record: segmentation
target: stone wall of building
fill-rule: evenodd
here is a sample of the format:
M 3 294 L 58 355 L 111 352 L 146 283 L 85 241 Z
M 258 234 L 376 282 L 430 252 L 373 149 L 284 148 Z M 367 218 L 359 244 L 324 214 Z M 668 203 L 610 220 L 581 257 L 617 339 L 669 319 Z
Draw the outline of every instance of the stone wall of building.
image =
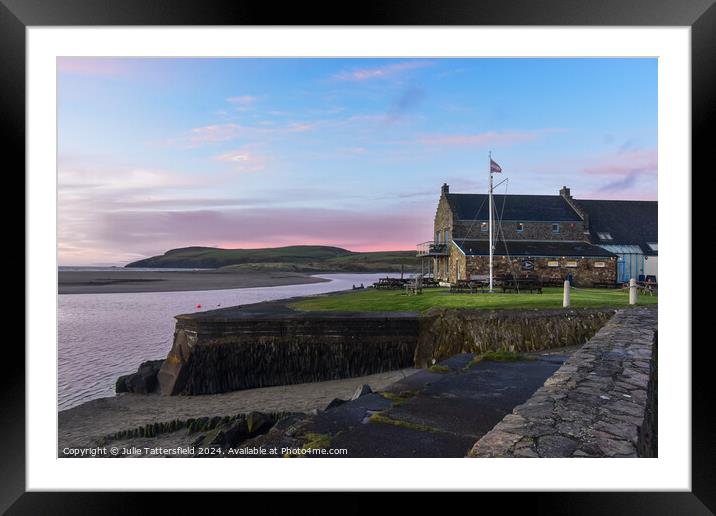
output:
M 655 347 L 658 321 L 657 308 L 640 308 L 620 309 L 591 339 L 568 359 L 527 402 L 517 407 L 474 445 L 469 455 L 473 457 L 621 457 L 656 456 L 656 441 L 642 428 L 656 417 L 650 417 L 648 407 L 656 407 Z
M 612 257 L 598 258 L 556 258 L 530 258 L 529 261 L 535 266 L 531 273 L 541 277 L 543 281 L 564 281 L 569 273 L 573 274 L 574 286 L 581 287 L 590 287 L 596 282 L 616 282 L 616 259 Z M 462 261 L 464 265 L 454 264 L 453 269 L 456 273 L 450 278 L 456 278 L 457 268 L 460 267 L 461 278 L 469 279 L 473 275 L 484 276 L 489 274 L 489 256 L 465 256 L 461 254 L 454 261 Z M 528 258 L 522 257 L 514 257 L 510 260 L 507 256 L 494 256 L 493 261 L 493 270 L 495 275 L 510 274 L 520 275 L 529 271 L 523 269 L 523 261 Z M 559 267 L 550 267 L 549 262 L 557 262 Z M 571 263 L 576 262 L 576 267 L 567 266 Z
M 454 219 L 452 211 L 445 195 L 441 195 L 436 212 L 434 223 L 434 230 L 433 237 L 436 242 L 444 242 L 444 231 L 448 230 L 450 239 L 452 237 L 454 229 L 453 226 Z M 440 237 L 438 239 L 438 232 Z
M 450 249 L 453 247 L 451 243 L 453 232 L 453 223 L 454 219 L 452 211 L 445 195 L 449 191 L 446 184 L 442 186 L 442 194 L 439 201 L 434 222 L 434 227 L 433 238 L 436 243 L 445 243 L 445 233 L 447 230 L 447 243 Z M 434 265 L 434 270 L 435 278 L 440 281 L 450 281 L 449 276 L 449 268 L 453 261 L 447 256 L 440 256 L 435 258 Z
M 584 224 L 580 221 L 559 222 L 559 232 L 555 233 L 551 222 L 509 221 L 503 221 L 501 225 L 499 239 L 514 240 L 549 240 L 572 241 L 584 241 Z M 481 222 L 488 224 L 487 220 L 468 221 L 464 220 L 454 220 L 453 225 L 454 239 L 468 238 L 488 240 L 488 231 L 481 231 Z M 523 222 L 523 231 L 517 231 L 517 222 Z M 497 224 L 494 229 L 497 231 Z

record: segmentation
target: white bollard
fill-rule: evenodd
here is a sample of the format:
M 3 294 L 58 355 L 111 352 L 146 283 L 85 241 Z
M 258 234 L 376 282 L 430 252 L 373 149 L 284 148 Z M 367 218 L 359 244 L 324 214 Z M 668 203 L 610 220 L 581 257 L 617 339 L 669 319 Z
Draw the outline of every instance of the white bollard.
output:
M 637 304 L 637 289 L 636 280 L 633 278 L 631 278 L 629 284 L 629 305 L 633 305 Z
M 569 307 L 570 305 L 570 290 L 571 292 L 570 282 L 567 280 L 565 280 L 564 283 L 563 305 L 563 307 Z

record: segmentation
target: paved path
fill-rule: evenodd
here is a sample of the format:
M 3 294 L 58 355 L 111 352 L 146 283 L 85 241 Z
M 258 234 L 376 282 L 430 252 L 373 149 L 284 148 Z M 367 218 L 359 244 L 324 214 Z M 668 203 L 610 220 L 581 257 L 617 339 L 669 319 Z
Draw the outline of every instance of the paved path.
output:
M 532 355 L 534 359 L 512 362 L 485 361 L 466 369 L 474 354 L 459 354 L 439 364 L 450 368 L 450 372 L 434 372 L 423 370 L 392 385 L 382 393 L 373 393 L 318 414 L 303 432 L 330 436 L 330 448 L 347 448 L 349 457 L 464 457 L 477 440 L 486 433 L 517 405 L 528 399 L 563 363 L 571 349 L 564 349 Z
M 658 319 L 658 309 L 652 307 L 622 309 L 588 342 L 570 357 L 560 369 L 525 403 L 517 407 L 476 444 L 469 455 L 476 457 L 632 457 L 656 455 L 656 370 L 654 360 Z

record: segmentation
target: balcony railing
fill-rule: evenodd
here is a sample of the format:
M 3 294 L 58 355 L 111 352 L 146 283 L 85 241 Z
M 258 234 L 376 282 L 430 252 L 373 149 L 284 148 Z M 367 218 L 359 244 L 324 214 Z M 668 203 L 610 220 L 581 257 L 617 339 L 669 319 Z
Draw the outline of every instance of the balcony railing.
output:
M 417 257 L 430 256 L 447 256 L 450 254 L 448 245 L 445 243 L 436 243 L 433 241 L 427 241 L 429 242 L 424 242 L 417 245 Z

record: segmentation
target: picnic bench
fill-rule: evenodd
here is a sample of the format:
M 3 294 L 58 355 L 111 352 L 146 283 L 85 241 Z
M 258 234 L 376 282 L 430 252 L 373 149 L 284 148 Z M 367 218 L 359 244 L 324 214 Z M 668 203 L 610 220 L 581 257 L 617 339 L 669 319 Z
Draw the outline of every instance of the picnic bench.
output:
M 500 281 L 500 287 L 503 293 L 512 292 L 522 292 L 529 291 L 530 293 L 535 292 L 542 294 L 543 285 L 540 279 L 536 278 L 505 278 Z
M 658 292 L 658 287 L 657 283 L 650 281 L 644 282 L 637 282 L 637 288 L 640 293 L 645 294 L 652 296 Z
M 419 276 L 414 277 L 416 278 L 412 278 L 407 282 L 406 282 L 404 286 L 406 295 L 418 295 L 422 294 L 423 282 L 423 278 Z
M 437 281 L 433 278 L 432 277 L 423 278 L 422 282 L 423 284 L 422 286 L 425 288 L 435 288 L 439 286 Z
M 457 280 L 455 283 L 451 284 L 449 293 L 468 293 L 473 294 L 478 292 L 482 293 L 486 292 L 487 283 L 483 281 L 479 280 Z
M 373 287 L 377 289 L 384 289 L 391 290 L 402 289 L 409 280 L 407 279 L 395 278 L 391 278 L 387 277 L 385 278 L 380 278 L 377 282 L 373 283 Z

